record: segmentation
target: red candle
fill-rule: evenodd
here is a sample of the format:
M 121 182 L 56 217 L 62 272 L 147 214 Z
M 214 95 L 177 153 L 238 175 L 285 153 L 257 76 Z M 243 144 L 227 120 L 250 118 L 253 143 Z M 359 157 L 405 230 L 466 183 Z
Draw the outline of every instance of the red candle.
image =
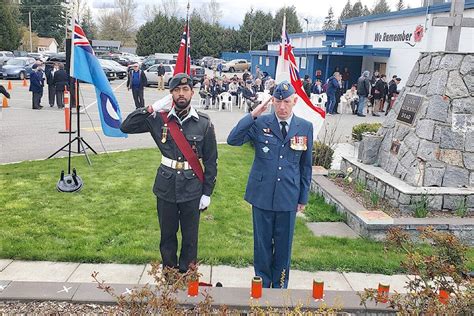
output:
M 256 276 L 252 279 L 251 290 L 251 297 L 256 299 L 261 298 L 262 294 L 262 278 L 258 276 Z
M 445 305 L 448 303 L 449 299 L 449 293 L 448 291 L 444 289 L 440 289 L 439 291 L 439 295 L 438 295 L 440 303 L 441 303 Z
M 313 280 L 313 294 L 312 294 L 314 299 L 319 300 L 323 299 L 324 286 L 324 282 L 321 280 Z
M 189 281 L 188 286 L 188 296 L 193 297 L 194 297 L 198 296 L 199 280 L 191 280 L 193 281 Z
M 378 290 L 378 301 L 382 303 L 387 303 L 390 286 L 389 284 L 385 284 L 379 283 Z

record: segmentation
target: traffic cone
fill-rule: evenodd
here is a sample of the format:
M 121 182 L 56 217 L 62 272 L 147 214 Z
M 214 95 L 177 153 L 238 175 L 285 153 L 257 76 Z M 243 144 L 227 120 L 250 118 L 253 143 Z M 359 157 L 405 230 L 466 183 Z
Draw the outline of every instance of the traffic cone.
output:
M 4 95 L 3 97 L 2 104 L 2 108 L 8 108 L 8 100 Z
M 12 89 L 12 84 L 10 79 L 8 82 L 8 86 L 7 87 L 8 91 L 12 91 L 13 87 Z
M 64 95 L 64 104 L 65 124 L 65 130 L 63 131 L 58 132 L 60 133 L 69 133 L 71 129 L 70 112 L 70 94 L 66 87 L 65 86 Z M 75 131 L 71 131 L 71 133 L 75 133 Z
M 23 87 L 27 87 L 28 85 L 26 80 L 24 77 L 23 82 Z

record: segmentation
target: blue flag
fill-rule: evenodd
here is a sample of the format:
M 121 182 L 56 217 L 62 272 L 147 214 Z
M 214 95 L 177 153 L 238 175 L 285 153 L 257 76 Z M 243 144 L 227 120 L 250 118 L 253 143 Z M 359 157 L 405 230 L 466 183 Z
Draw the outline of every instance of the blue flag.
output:
M 75 20 L 74 27 L 72 56 L 71 69 L 71 76 L 77 79 L 93 84 L 95 87 L 100 118 L 103 132 L 106 136 L 115 137 L 127 137 L 127 135 L 120 130 L 120 125 L 122 121 L 121 112 L 119 106 L 109 82 L 82 29 Z

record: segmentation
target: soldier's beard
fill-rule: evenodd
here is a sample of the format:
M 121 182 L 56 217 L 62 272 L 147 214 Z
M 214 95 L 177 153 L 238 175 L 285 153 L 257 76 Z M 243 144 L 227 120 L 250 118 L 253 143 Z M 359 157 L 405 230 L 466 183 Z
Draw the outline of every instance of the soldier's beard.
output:
M 180 119 L 181 119 L 185 118 L 188 114 L 189 113 L 191 100 L 179 99 L 178 100 L 174 100 L 175 108 L 176 113 Z
M 178 98 L 180 99 L 175 99 L 173 100 L 176 108 L 179 110 L 184 110 L 190 105 L 191 101 L 192 100 L 187 100 L 183 98 Z

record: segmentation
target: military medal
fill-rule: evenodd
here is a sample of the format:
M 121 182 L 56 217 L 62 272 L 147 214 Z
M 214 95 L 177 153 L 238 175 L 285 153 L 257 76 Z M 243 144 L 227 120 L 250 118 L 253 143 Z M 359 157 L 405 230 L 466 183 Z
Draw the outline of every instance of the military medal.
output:
M 307 137 L 305 136 L 295 136 L 291 138 L 291 142 L 290 147 L 294 150 L 300 151 L 304 151 L 307 150 Z
M 264 153 L 268 153 L 270 149 L 269 148 L 265 146 L 265 147 L 262 148 L 262 150 Z
M 164 144 L 166 142 L 168 130 L 168 129 L 166 122 L 162 128 L 162 137 L 161 142 Z

